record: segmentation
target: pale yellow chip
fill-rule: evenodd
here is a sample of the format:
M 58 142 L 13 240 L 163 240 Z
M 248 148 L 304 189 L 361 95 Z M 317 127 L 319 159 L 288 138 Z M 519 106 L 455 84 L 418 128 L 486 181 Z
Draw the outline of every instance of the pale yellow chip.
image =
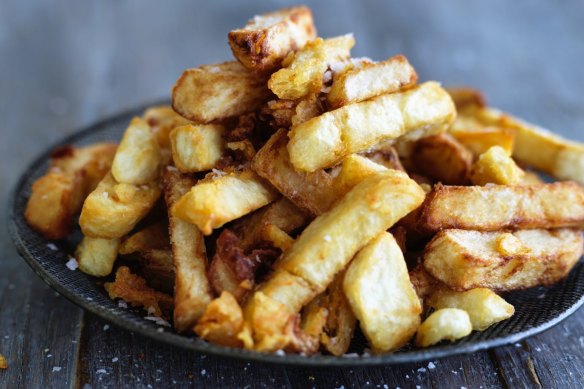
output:
M 472 167 L 470 174 L 470 178 L 473 184 L 478 185 L 485 185 L 490 183 L 504 185 L 516 185 L 522 183 L 525 175 L 525 173 L 515 162 L 501 146 L 493 146 L 484 153 L 480 155 L 477 161 Z
M 191 124 L 177 127 L 170 132 L 170 143 L 172 150 L 172 155 L 175 166 L 182 172 L 189 173 L 205 171 L 213 169 L 224 154 L 225 146 L 225 142 L 222 137 L 225 130 L 223 125 L 215 124 L 199 125 Z
M 454 341 L 469 335 L 472 331 L 472 325 L 469 316 L 466 311 L 454 308 L 444 308 L 434 312 L 419 326 L 416 338 L 416 345 L 420 347 L 428 347 L 444 340 Z
M 176 216 L 183 220 L 195 224 L 206 235 L 211 234 L 212 230 L 264 206 L 274 201 L 277 197 L 276 191 L 251 170 L 247 168 L 243 170 L 226 173 L 222 172 L 216 176 L 200 181 L 171 208 L 172 215 Z
M 159 145 L 147 122 L 137 117 L 132 120 L 123 137 L 117 149 L 112 165 L 112 174 L 117 182 L 126 184 L 139 185 L 146 184 L 154 180 L 158 177 L 161 163 L 161 154 Z
M 344 278 L 343 289 L 352 309 L 359 321 L 360 325 L 372 348 L 377 351 L 385 352 L 397 349 L 406 344 L 415 333 L 420 323 L 421 305 L 408 276 L 408 270 L 402 252 L 394 238 L 391 234 L 384 232 L 374 239 L 357 254 L 348 267 Z
M 120 243 L 120 239 L 108 239 L 84 237 L 78 246 L 75 252 L 76 259 L 80 270 L 88 274 L 99 277 L 107 276 L 111 273 L 113 266 L 118 254 L 118 250 Z
M 434 309 L 451 308 L 456 308 L 461 309 L 467 312 L 472 324 L 473 330 L 482 331 L 496 323 L 509 318 L 514 314 L 515 310 L 513 306 L 505 301 L 504 299 L 489 289 L 483 288 L 477 288 L 462 292 L 458 292 L 444 287 L 440 287 L 431 294 L 425 302 Z
M 306 44 L 302 49 L 295 53 L 291 53 L 286 59 L 283 64 L 283 68 L 272 74 L 268 82 L 268 86 L 273 93 L 277 95 L 280 99 L 299 99 L 311 93 L 319 92 L 323 84 L 323 75 L 328 65 L 333 62 L 348 58 L 351 50 L 355 43 L 354 37 L 351 33 L 346 35 L 327 39 L 318 38 Z
M 425 132 L 434 127 L 441 127 L 454 119 L 456 112 L 450 96 L 435 82 L 428 82 L 407 91 L 383 95 L 367 101 L 351 104 L 326 113 L 293 127 L 288 135 L 290 140 L 287 146 L 292 164 L 299 171 L 312 172 L 316 170 L 333 166 L 349 154 L 364 151 L 382 141 L 397 138 L 406 133 L 423 128 Z

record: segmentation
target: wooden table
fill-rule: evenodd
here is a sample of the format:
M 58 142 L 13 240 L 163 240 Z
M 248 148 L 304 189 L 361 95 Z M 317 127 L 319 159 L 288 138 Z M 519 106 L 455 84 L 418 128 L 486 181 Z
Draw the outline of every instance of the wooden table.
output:
M 372 368 L 319 369 L 255 364 L 217 358 L 172 348 L 126 332 L 86 313 L 53 292 L 36 277 L 15 252 L 4 226 L 0 231 L 0 352 L 7 357 L 10 367 L 0 373 L 0 388 L 30 388 L 221 387 L 232 388 L 290 387 L 301 388 L 398 387 L 475 388 L 520 387 L 581 388 L 584 381 L 584 309 L 548 332 L 518 344 L 472 355 L 422 363 Z M 26 164 L 44 148 L 69 133 L 100 118 L 168 95 L 168 90 L 183 68 L 231 58 L 226 43 L 227 31 L 255 13 L 279 6 L 250 1 L 233 6 L 226 2 L 198 4 L 185 0 L 171 2 L 106 0 L 98 2 L 59 1 L 53 2 L 5 0 L 0 5 L 0 177 L 0 218 L 6 221 L 9 190 Z M 407 55 L 423 79 L 437 79 L 449 85 L 472 84 L 484 90 L 492 104 L 584 142 L 584 80 L 583 63 L 584 2 L 574 1 L 535 4 L 525 1 L 466 2 L 450 0 L 437 2 L 414 1 L 403 4 L 369 1 L 312 4 L 321 36 L 333 36 L 353 30 L 358 42 L 353 54 L 381 59 L 400 52 Z

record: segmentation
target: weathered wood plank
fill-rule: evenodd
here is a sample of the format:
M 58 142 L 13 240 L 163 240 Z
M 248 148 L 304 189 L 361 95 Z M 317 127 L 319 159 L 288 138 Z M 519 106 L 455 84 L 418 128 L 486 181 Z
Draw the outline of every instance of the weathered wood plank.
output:
M 9 366 L 5 371 L 0 370 L 0 388 L 65 388 L 74 380 L 78 351 L 79 327 L 82 311 L 71 303 L 58 295 L 46 285 L 10 250 L 4 250 L 11 255 L 4 255 L 0 265 L 0 351 L 7 359 Z
M 552 388 L 581 388 L 584 381 L 584 309 L 581 309 L 570 318 L 547 332 L 514 345 L 493 350 L 491 354 L 495 359 L 502 378 L 508 387 L 516 387 L 521 384 L 535 387 Z
M 432 387 L 503 387 L 495 368 L 486 351 L 471 356 L 449 358 L 431 362 L 380 367 L 360 368 L 338 368 L 332 369 L 301 367 L 290 367 L 244 362 L 202 355 L 164 345 L 138 335 L 133 335 L 88 314 L 83 331 L 77 387 L 82 388 L 85 383 L 95 387 L 118 387 L 125 385 L 140 387 L 174 385 L 178 387 L 193 385 L 197 387 L 214 387 L 218 385 L 225 388 L 261 387 L 322 388 L 357 388 L 363 386 L 380 387 Z

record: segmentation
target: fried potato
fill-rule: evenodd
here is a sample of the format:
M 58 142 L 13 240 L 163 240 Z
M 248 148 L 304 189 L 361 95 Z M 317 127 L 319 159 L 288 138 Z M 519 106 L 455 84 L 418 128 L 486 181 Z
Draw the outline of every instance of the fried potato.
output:
M 224 229 L 215 242 L 215 253 L 212 259 L 207 276 L 211 285 L 216 293 L 220 294 L 224 291 L 228 291 L 239 302 L 243 302 L 247 297 L 255 285 L 256 281 L 256 276 L 259 271 L 266 271 L 280 253 L 279 251 L 271 248 L 261 247 L 250 247 L 246 249 L 237 235 L 229 229 Z
M 449 95 L 435 82 L 428 82 L 407 91 L 379 96 L 370 100 L 345 106 L 333 111 L 327 112 L 292 128 L 288 135 L 290 139 L 288 147 L 291 162 L 295 169 L 306 172 L 313 172 L 318 169 L 330 167 L 339 162 L 349 154 L 363 151 L 382 141 L 396 138 L 408 132 L 423 128 L 425 132 L 434 127 L 440 127 L 453 120 L 456 112 Z
M 126 184 L 141 185 L 146 184 L 154 180 L 158 177 L 161 160 L 160 148 L 147 122 L 137 117 L 132 120 L 123 137 L 117 149 L 112 165 L 111 172 L 117 182 Z
M 391 226 L 398 220 L 414 209 L 423 201 L 424 193 L 420 187 L 403 172 L 389 170 L 386 172 L 378 173 L 366 179 L 355 187 L 328 212 L 316 218 L 303 232 L 296 242 L 274 266 L 273 276 L 260 286 L 259 290 L 264 300 L 272 301 L 269 307 L 286 310 L 290 314 L 295 314 L 307 303 L 326 289 L 337 273 L 343 269 L 353 256 L 358 251 L 374 237 Z M 256 328 L 252 326 L 254 339 L 261 340 L 262 345 L 272 344 L 280 345 L 280 335 L 271 325 L 267 334 L 263 327 Z M 266 314 L 264 306 L 254 306 L 255 299 L 251 299 L 251 306 L 245 310 L 261 317 Z M 246 322 L 257 322 L 257 318 L 246 315 Z
M 489 183 L 503 185 L 516 185 L 522 183 L 526 173 L 520 168 L 517 165 L 501 146 L 493 146 L 484 153 L 480 155 L 477 161 L 472 167 L 470 174 L 470 179 L 474 185 L 485 185 Z
M 171 209 L 171 214 L 183 220 L 194 224 L 206 235 L 211 234 L 212 230 L 264 206 L 277 199 L 277 192 L 249 168 L 240 171 L 235 171 L 215 177 L 211 177 L 200 181 L 187 193 L 179 199 Z
M 151 311 L 154 316 L 163 317 L 172 311 L 173 303 L 172 297 L 167 294 L 154 290 L 148 286 L 145 279 L 137 275 L 131 273 L 130 269 L 126 266 L 121 266 L 117 269 L 114 282 L 105 282 L 104 286 L 110 298 L 115 299 L 119 298 L 131 305 L 135 307 L 142 307 L 150 313 Z
M 160 196 L 161 190 L 157 182 L 152 182 L 148 184 L 137 186 L 117 183 L 112 174 L 108 173 L 93 192 L 87 197 L 83 205 L 79 221 L 82 232 L 89 237 L 111 239 L 120 238 L 130 232 L 135 226 L 152 208 Z M 126 192 L 131 187 L 130 194 Z M 117 190 L 125 187 L 124 191 Z M 125 192 L 124 196 L 119 195 Z
M 212 121 L 238 116 L 258 109 L 264 103 L 270 99 L 271 94 L 266 85 L 266 78 L 257 75 L 247 69 L 237 62 L 226 62 L 219 64 L 202 66 L 185 70 L 175 84 L 172 90 L 172 106 L 175 111 L 185 118 L 198 123 L 208 123 Z
M 339 74 L 334 77 L 331 89 L 327 96 L 327 101 L 330 107 L 335 109 L 348 104 L 363 101 L 383 94 L 396 92 L 402 89 L 415 85 L 418 77 L 414 69 L 408 61 L 403 55 L 397 55 L 390 58 L 385 61 L 373 63 L 365 63 L 358 67 L 353 68 Z
M 343 291 L 343 282 L 345 275 L 345 271 L 336 275 L 332 283 L 328 286 L 327 290 L 320 295 L 319 304 L 327 313 L 323 329 L 320 335 L 320 342 L 327 351 L 336 356 L 342 355 L 346 353 L 350 345 L 357 322 L 357 320 Z
M 489 289 L 483 288 L 477 288 L 462 292 L 455 291 L 444 287 L 440 287 L 433 291 L 427 301 L 428 305 L 437 310 L 445 308 L 456 308 L 461 309 L 467 312 L 472 324 L 473 330 L 482 331 L 496 323 L 509 318 L 514 314 L 515 310 L 513 306 L 505 301 L 504 299 Z
M 294 53 L 290 53 L 282 63 L 283 68 L 272 74 L 268 82 L 269 89 L 281 99 L 299 99 L 309 94 L 318 92 L 322 89 L 323 83 L 323 76 L 329 64 L 349 57 L 351 48 L 355 45 L 355 41 L 352 34 L 347 34 L 342 36 L 326 39 L 318 38 L 309 42 L 300 50 Z
M 160 106 L 154 106 L 146 110 L 142 116 L 151 128 L 151 130 L 161 149 L 170 149 L 170 142 L 169 135 L 172 130 L 176 127 L 188 124 L 191 122 L 184 118 L 174 111 L 170 105 L 162 105 Z
M 79 268 L 84 273 L 99 277 L 107 276 L 112 272 L 113 266 L 118 254 L 118 250 L 120 243 L 120 239 L 108 239 L 84 237 L 77 247 L 75 253 Z
M 561 180 L 573 180 L 584 184 L 584 144 L 567 140 L 546 130 L 493 108 L 475 109 L 472 113 L 474 118 L 484 125 L 504 128 L 514 133 L 515 143 L 512 156 L 519 161 L 551 175 Z
M 106 143 L 98 143 L 93 145 L 79 148 L 71 146 L 63 146 L 54 151 L 51 156 L 49 172 L 42 177 L 36 180 L 32 187 L 31 195 L 27 203 L 25 214 L 25 218 L 30 226 L 46 238 L 54 240 L 64 239 L 71 231 L 74 215 L 81 210 L 84 199 L 95 187 L 110 168 L 116 148 L 116 144 Z
M 195 226 L 180 219 L 175 215 L 169 214 L 169 227 L 172 255 L 175 271 L 174 307 L 174 326 L 179 331 L 190 331 L 211 301 L 212 297 L 210 285 L 206 275 L 207 265 L 207 257 L 205 243 L 201 231 Z M 169 210 L 195 185 L 195 180 L 182 175 L 174 169 L 165 169 L 163 177 L 164 196 Z
M 242 342 L 237 336 L 241 330 L 243 325 L 243 315 L 242 310 L 235 298 L 229 292 L 223 291 L 220 296 L 209 303 L 194 328 L 194 332 L 201 338 L 213 343 L 229 347 L 242 347 Z
M 319 94 L 313 93 L 298 101 L 293 114 L 290 120 L 290 124 L 295 126 L 305 122 L 309 120 L 322 114 L 325 110 L 322 102 L 320 99 Z
M 339 173 L 334 179 L 335 197 L 339 198 L 348 192 L 359 183 L 368 177 L 378 172 L 387 171 L 387 168 L 374 162 L 367 158 L 356 154 L 351 154 L 343 160 Z
M 573 182 L 557 182 L 547 184 L 516 186 L 495 185 L 483 186 L 448 186 L 436 185 L 426 199 L 422 207 L 418 225 L 422 230 L 431 232 L 451 228 L 485 231 L 493 231 L 505 229 L 552 228 L 562 227 L 581 226 L 584 221 L 584 188 Z
M 297 172 L 291 164 L 287 147 L 288 140 L 284 129 L 279 129 L 258 152 L 252 161 L 251 168 L 260 176 L 267 180 L 285 196 L 297 206 L 310 212 L 315 215 L 319 215 L 329 210 L 335 199 L 332 176 L 323 170 L 319 170 L 312 173 Z
M 374 350 L 384 352 L 394 350 L 406 344 L 415 333 L 420 323 L 421 305 L 409 279 L 407 267 L 401 250 L 391 234 L 383 232 L 374 239 L 357 254 L 348 267 L 343 284 L 343 289 L 352 309 L 359 321 L 362 330 Z
M 74 214 L 77 212 L 83 201 L 83 188 L 81 175 L 71 175 L 58 172 L 49 172 L 49 173 L 35 181 L 32 187 L 31 195 L 28 201 L 25 213 L 25 217 L 29 225 L 36 231 L 42 234 L 45 238 L 54 240 L 63 239 L 71 232 Z
M 469 335 L 472 331 L 472 325 L 468 313 L 464 310 L 453 308 L 444 308 L 434 312 L 419 326 L 416 338 L 416 345 L 420 347 L 428 347 L 444 340 L 454 341 Z
M 225 130 L 223 125 L 217 124 L 198 125 L 192 124 L 189 124 L 174 128 L 170 134 L 170 142 L 172 150 L 172 155 L 175 166 L 182 172 L 187 173 L 209 170 L 215 167 L 225 152 L 225 142 L 222 136 Z
M 582 255 L 583 245 L 582 233 L 578 230 L 565 229 L 555 230 L 521 230 L 513 232 L 485 232 L 458 230 L 446 230 L 439 232 L 425 248 L 423 266 L 436 278 L 454 290 L 467 290 L 475 288 L 487 288 L 500 291 L 529 288 L 538 285 L 550 285 L 564 278 Z
M 471 168 L 473 158 L 472 153 L 448 134 L 440 134 L 422 138 L 416 142 L 413 147 L 413 151 L 410 159 L 418 172 L 423 172 L 424 175 L 438 182 L 453 185 L 461 185 L 467 183 L 469 179 L 468 175 Z
M 1 354 L 0 355 L 0 369 L 7 369 L 8 367 L 8 363 L 5 357 Z
M 170 244 L 168 234 L 168 223 L 160 221 L 149 225 L 143 228 L 124 239 L 120 244 L 118 252 L 121 255 L 127 255 L 135 253 L 142 253 L 149 250 L 158 249 L 165 249 L 170 248 Z
M 420 301 L 421 306 L 425 308 L 427 307 L 426 300 L 435 290 L 438 286 L 441 283 L 433 277 L 423 266 L 422 263 L 418 263 L 409 273 L 409 278 L 416 293 Z
M 285 251 L 293 245 L 295 240 L 283 230 L 273 224 L 269 224 L 264 231 L 263 237 L 266 241 L 270 242 L 273 246 L 283 251 Z
M 229 43 L 234 56 L 241 64 L 252 71 L 267 72 L 278 68 L 283 60 L 289 52 L 300 49 L 308 42 L 316 38 L 316 28 L 314 24 L 311 10 L 303 5 L 297 7 L 287 8 L 257 16 L 250 20 L 243 28 L 230 31 L 228 35 Z
M 468 108 L 469 109 L 473 109 L 477 107 L 486 107 L 486 100 L 482 93 L 478 90 L 473 88 L 465 87 L 457 87 L 455 88 L 446 88 L 447 92 L 449 93 L 453 100 L 455 104 L 458 111 L 463 111 Z
M 399 155 L 396 149 L 391 145 L 391 141 L 387 142 L 383 142 L 366 151 L 359 154 L 370 160 L 389 169 L 393 169 L 403 171 L 405 172 L 405 169 L 401 162 Z
M 512 153 L 515 142 L 515 134 L 513 130 L 509 128 L 489 125 L 485 125 L 471 115 L 459 114 L 448 130 L 449 134 L 451 135 L 459 142 L 472 152 L 475 158 L 487 151 L 490 147 L 497 146 L 502 147 L 509 155 Z
M 258 246 L 261 242 L 266 240 L 269 235 L 268 229 L 273 226 L 288 234 L 295 230 L 305 226 L 311 219 L 308 213 L 297 207 L 284 196 L 274 202 L 234 222 L 232 229 L 240 239 L 240 244 L 244 251 L 249 251 Z
M 124 260 L 128 262 L 132 269 L 145 278 L 148 284 L 156 290 L 172 295 L 174 293 L 175 281 L 175 268 L 173 262 L 172 252 L 170 248 L 153 248 L 137 252 L 124 256 Z

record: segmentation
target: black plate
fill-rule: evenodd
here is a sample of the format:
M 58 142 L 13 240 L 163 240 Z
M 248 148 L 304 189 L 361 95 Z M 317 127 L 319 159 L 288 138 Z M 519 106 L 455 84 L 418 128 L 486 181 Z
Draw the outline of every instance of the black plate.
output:
M 471 352 L 514 343 L 550 328 L 574 313 L 584 302 L 584 263 L 580 261 L 565 280 L 550 288 L 537 288 L 509 293 L 504 298 L 516 308 L 515 315 L 510 319 L 499 323 L 482 332 L 474 332 L 469 336 L 459 341 L 425 349 L 407 349 L 386 355 L 369 355 L 366 351 L 366 342 L 358 334 L 351 347 L 349 356 L 339 357 L 320 355 L 308 357 L 290 354 L 282 355 L 262 353 L 213 345 L 198 339 L 177 334 L 172 330 L 145 319 L 143 311 L 123 308 L 109 298 L 96 279 L 78 271 L 71 271 L 64 265 L 80 237 L 78 233 L 61 242 L 49 242 L 28 227 L 23 216 L 32 183 L 46 172 L 50 151 L 55 147 L 66 144 L 83 145 L 106 140 L 118 141 L 131 118 L 142 113 L 146 108 L 140 108 L 100 122 L 65 139 L 57 145 L 51 147 L 31 164 L 23 173 L 15 188 L 12 200 L 9 227 L 14 243 L 19 253 L 33 269 L 46 283 L 71 301 L 90 312 L 126 329 L 160 341 L 198 352 L 246 360 L 295 365 L 328 366 L 357 366 L 416 362 Z

